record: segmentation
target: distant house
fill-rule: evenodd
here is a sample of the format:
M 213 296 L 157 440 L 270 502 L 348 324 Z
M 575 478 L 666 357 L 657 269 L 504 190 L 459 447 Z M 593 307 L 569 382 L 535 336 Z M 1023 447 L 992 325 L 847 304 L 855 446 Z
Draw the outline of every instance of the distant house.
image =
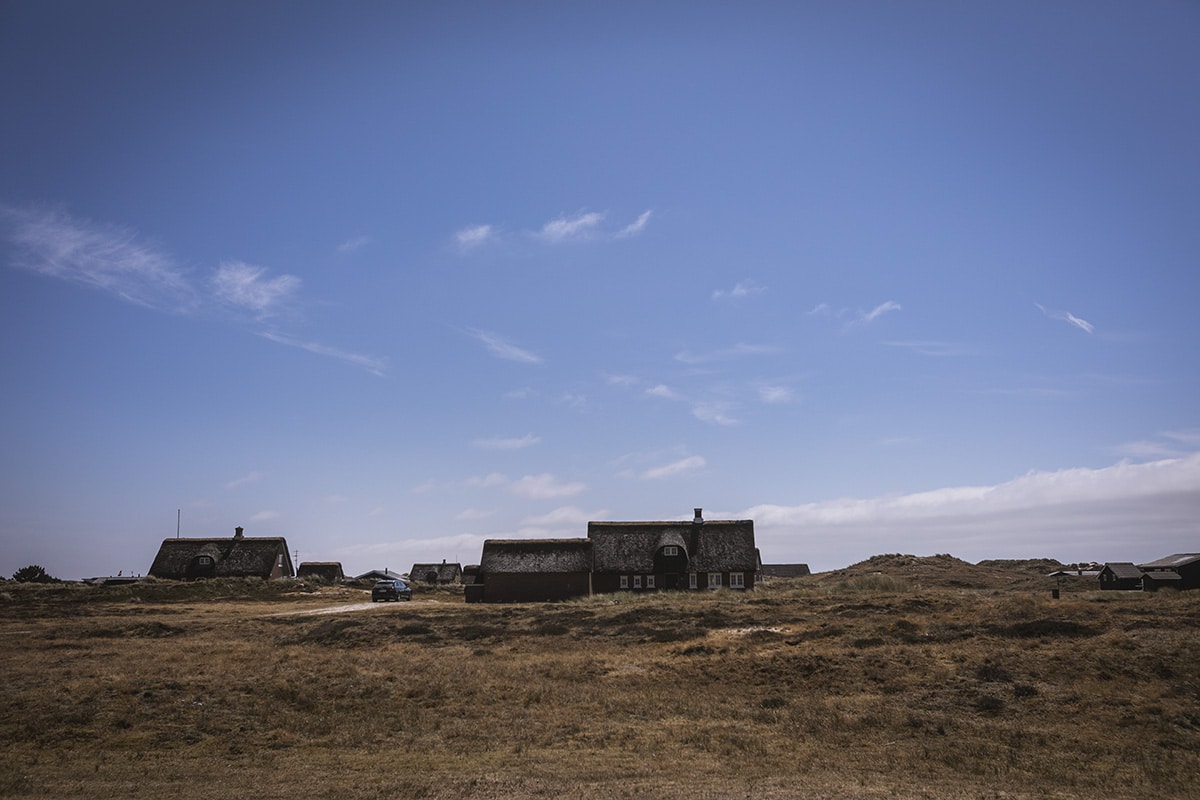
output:
M 1142 572 L 1142 588 L 1147 591 L 1155 591 L 1161 588 L 1194 589 L 1200 588 L 1200 554 L 1192 553 L 1171 555 L 1153 562 L 1137 565 Z
M 444 559 L 441 564 L 414 564 L 409 574 L 410 581 L 414 583 L 441 584 L 441 585 L 461 583 L 463 570 L 459 563 L 447 563 Z
M 466 587 L 468 602 L 534 602 L 562 600 L 591 595 L 592 542 L 587 539 L 532 539 L 528 540 L 485 540 L 476 582 Z
M 598 593 L 662 589 L 710 589 L 717 588 L 750 589 L 754 586 L 759 565 L 752 520 L 704 520 L 698 507 L 691 522 L 588 522 L 588 538 L 593 542 L 593 590 Z
M 761 565 L 751 520 L 705 521 L 699 508 L 693 520 L 661 522 L 589 522 L 587 539 L 486 540 L 476 581 L 465 588 L 468 602 L 502 602 L 556 600 L 607 592 L 729 588 L 750 589 L 755 585 Z
M 1101 569 L 1098 574 L 1099 585 L 1101 590 L 1137 590 L 1142 588 L 1143 572 L 1131 562 L 1107 562 Z
M 340 582 L 344 580 L 344 573 L 340 562 L 303 562 L 297 566 L 297 577 L 319 580 L 329 582 Z
M 795 578 L 809 576 L 811 573 L 808 564 L 796 563 L 798 564 L 762 564 L 762 576 L 766 579 L 772 579 Z
M 294 571 L 284 537 L 245 537 L 242 527 L 236 527 L 233 538 L 172 538 L 163 541 L 148 573 L 151 577 L 184 580 L 235 577 L 257 577 L 267 579 L 293 577 Z
M 354 580 L 359 581 L 398 580 L 397 579 L 405 580 L 407 576 L 392 572 L 386 568 L 382 570 L 372 570 L 360 575 L 355 576 Z
M 475 583 L 479 574 L 480 567 L 477 565 L 468 565 L 463 567 L 461 580 L 464 585 L 470 585 Z

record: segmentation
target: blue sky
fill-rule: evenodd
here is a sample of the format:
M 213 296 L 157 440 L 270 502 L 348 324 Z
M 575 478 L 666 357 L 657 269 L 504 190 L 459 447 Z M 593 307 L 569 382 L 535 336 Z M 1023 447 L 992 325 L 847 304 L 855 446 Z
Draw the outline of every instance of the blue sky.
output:
M 439 559 L 476 562 L 485 537 L 582 537 L 587 521 L 689 518 L 753 518 L 764 560 L 833 569 L 882 552 L 1137 561 L 1200 549 L 1200 317 L 1200 7 L 1190 3 L 615 3 L 15 2 L 0 6 L 0 370 L 0 575 L 33 562 L 64 578 L 146 571 L 162 538 L 211 535 L 284 535 L 301 560 L 341 560 L 349 573 Z

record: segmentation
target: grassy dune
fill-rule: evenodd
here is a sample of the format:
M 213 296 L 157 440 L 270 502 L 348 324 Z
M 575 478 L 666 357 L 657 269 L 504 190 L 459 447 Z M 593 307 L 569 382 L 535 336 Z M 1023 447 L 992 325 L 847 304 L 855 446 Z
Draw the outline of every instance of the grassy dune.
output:
M 419 592 L 417 601 L 328 614 L 315 611 L 367 600 L 361 589 L 297 590 L 297 584 L 222 583 L 125 587 L 0 587 L 0 656 L 6 687 L 0 695 L 0 797 L 166 798 L 179 796 L 379 798 L 529 797 L 996 798 L 1194 797 L 1200 777 L 1200 594 L 1099 593 L 1070 586 L 1054 601 L 1047 581 L 1013 567 L 972 567 L 948 558 L 886 557 L 842 572 L 766 584 L 749 593 L 615 595 L 559 604 L 468 607 L 454 591 Z

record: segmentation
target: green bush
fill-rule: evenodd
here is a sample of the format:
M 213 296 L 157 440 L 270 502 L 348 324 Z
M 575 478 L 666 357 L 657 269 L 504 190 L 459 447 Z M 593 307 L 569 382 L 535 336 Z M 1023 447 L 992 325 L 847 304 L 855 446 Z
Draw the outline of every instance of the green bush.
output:
M 44 568 L 38 565 L 30 565 L 21 568 L 14 572 L 12 579 L 17 582 L 28 583 L 52 583 L 59 582 L 57 579 L 49 575 Z

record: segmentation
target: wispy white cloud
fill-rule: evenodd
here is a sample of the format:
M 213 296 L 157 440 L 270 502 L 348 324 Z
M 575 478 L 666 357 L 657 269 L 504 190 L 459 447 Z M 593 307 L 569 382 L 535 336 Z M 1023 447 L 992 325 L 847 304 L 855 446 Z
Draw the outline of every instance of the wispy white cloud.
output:
M 773 345 L 758 345 L 741 343 L 731 347 L 719 349 L 708 353 L 696 354 L 687 351 L 683 351 L 675 355 L 675 359 L 680 362 L 693 365 L 753 356 L 779 354 L 783 349 Z
M 924 340 L 915 340 L 913 341 L 885 341 L 881 343 L 886 346 L 909 350 L 917 354 L 935 357 L 945 357 L 971 355 L 973 350 L 965 346 L 948 342 Z
M 655 480 L 673 477 L 694 472 L 705 467 L 707 462 L 702 456 L 690 456 L 668 464 L 645 470 L 641 475 L 642 479 Z
M 278 518 L 280 516 L 278 512 L 271 510 L 265 510 L 253 514 L 248 520 L 252 522 L 258 522 L 270 520 Z
M 544 224 L 537 235 L 546 242 L 553 243 L 591 238 L 604 218 L 604 214 L 597 212 L 581 212 L 572 217 L 561 216 Z
M 503 486 L 509 484 L 509 479 L 501 473 L 494 472 L 481 476 L 476 476 L 469 478 L 464 481 L 464 485 L 474 488 L 489 488 Z
M 736 405 L 727 401 L 702 401 L 693 404 L 692 409 L 693 416 L 702 421 L 723 426 L 735 426 L 741 424 L 741 420 L 731 414 Z
M 349 352 L 341 349 L 313 342 L 303 341 L 274 331 L 262 331 L 259 335 L 275 343 L 300 349 L 321 356 L 333 358 L 358 367 L 370 373 L 381 377 L 386 374 L 387 360 L 383 358 Z
M 562 482 L 548 472 L 538 475 L 527 475 L 513 482 L 509 488 L 512 493 L 528 499 L 549 499 L 576 495 L 586 490 L 588 486 L 581 482 Z
M 648 396 L 671 400 L 684 400 L 683 396 L 664 384 L 659 384 L 649 388 L 645 392 Z
M 732 289 L 717 289 L 712 292 L 712 299 L 715 301 L 726 300 L 736 300 L 765 292 L 766 288 L 758 285 L 752 281 L 737 282 Z
M 473 445 L 480 448 L 502 450 L 514 450 L 523 449 L 537 444 L 542 441 L 541 437 L 530 434 L 520 437 L 498 437 L 474 440 Z
M 877 319 L 887 313 L 903 309 L 900 304 L 890 300 L 884 302 L 867 312 L 860 312 L 858 321 L 862 323 L 869 323 Z
M 62 210 L 0 207 L 0 227 L 6 240 L 14 246 L 14 265 L 45 276 L 65 280 L 110 293 L 130 303 L 164 312 L 185 312 L 196 308 L 199 300 L 186 272 L 168 253 L 145 241 L 129 228 L 100 225 L 74 218 Z
M 271 316 L 283 304 L 290 300 L 301 284 L 300 278 L 286 274 L 266 279 L 267 268 L 238 261 L 222 262 L 212 279 L 215 296 L 224 303 L 254 312 L 260 319 Z
M 615 234 L 617 238 L 625 238 L 639 234 L 645 229 L 652 215 L 652 210 L 647 210 L 640 215 L 636 220 Z
M 1200 450 L 1200 429 L 1161 432 L 1156 439 L 1148 439 L 1125 443 L 1117 447 L 1116 451 L 1128 457 L 1137 458 L 1167 458 L 1182 457 Z
M 586 530 L 586 526 L 589 521 L 603 517 L 606 512 L 605 510 L 589 512 L 572 505 L 556 508 L 544 514 L 529 516 L 523 518 L 520 523 L 523 527 L 528 526 L 559 528 L 557 529 L 568 528 L 574 530 Z
M 821 568 L 841 566 L 881 552 L 895 552 L 898 546 L 913 553 L 950 553 L 964 559 L 1054 557 L 1064 560 L 1145 560 L 1195 549 L 1195 520 L 1200 514 L 1200 452 L 1183 457 L 1140 463 L 1122 462 L 1100 469 L 1082 468 L 1032 472 L 997 485 L 951 487 L 916 493 L 863 499 L 844 499 L 800 505 L 758 505 L 741 513 L 754 521 L 764 550 L 776 553 L 773 558 L 813 561 Z
M 369 245 L 372 241 L 371 237 L 365 236 L 354 237 L 343 242 L 337 247 L 337 252 L 344 255 L 355 252 Z
M 501 359 L 530 364 L 540 364 L 544 361 L 541 357 L 510 343 L 493 333 L 483 331 L 471 330 L 471 334 L 482 343 L 491 354 Z
M 481 246 L 495 238 L 495 230 L 493 226 L 488 224 L 481 224 L 463 228 L 456 232 L 454 236 L 457 246 L 464 251 L 472 250 Z
M 246 485 L 260 481 L 264 477 L 263 473 L 257 471 L 253 471 L 241 477 L 225 483 L 225 488 L 231 490 Z
M 1049 318 L 1066 322 L 1090 334 L 1094 332 L 1094 326 L 1089 322 L 1076 316 L 1070 312 L 1066 311 L 1049 310 L 1039 303 L 1033 303 L 1043 314 Z
M 758 388 L 759 397 L 762 402 L 768 404 L 782 404 L 791 402 L 794 398 L 794 392 L 790 387 L 771 385 L 769 386 L 765 385 Z
M 495 516 L 497 512 L 493 509 L 489 510 L 482 509 L 468 508 L 455 515 L 454 519 L 457 521 L 478 521 L 491 518 Z

